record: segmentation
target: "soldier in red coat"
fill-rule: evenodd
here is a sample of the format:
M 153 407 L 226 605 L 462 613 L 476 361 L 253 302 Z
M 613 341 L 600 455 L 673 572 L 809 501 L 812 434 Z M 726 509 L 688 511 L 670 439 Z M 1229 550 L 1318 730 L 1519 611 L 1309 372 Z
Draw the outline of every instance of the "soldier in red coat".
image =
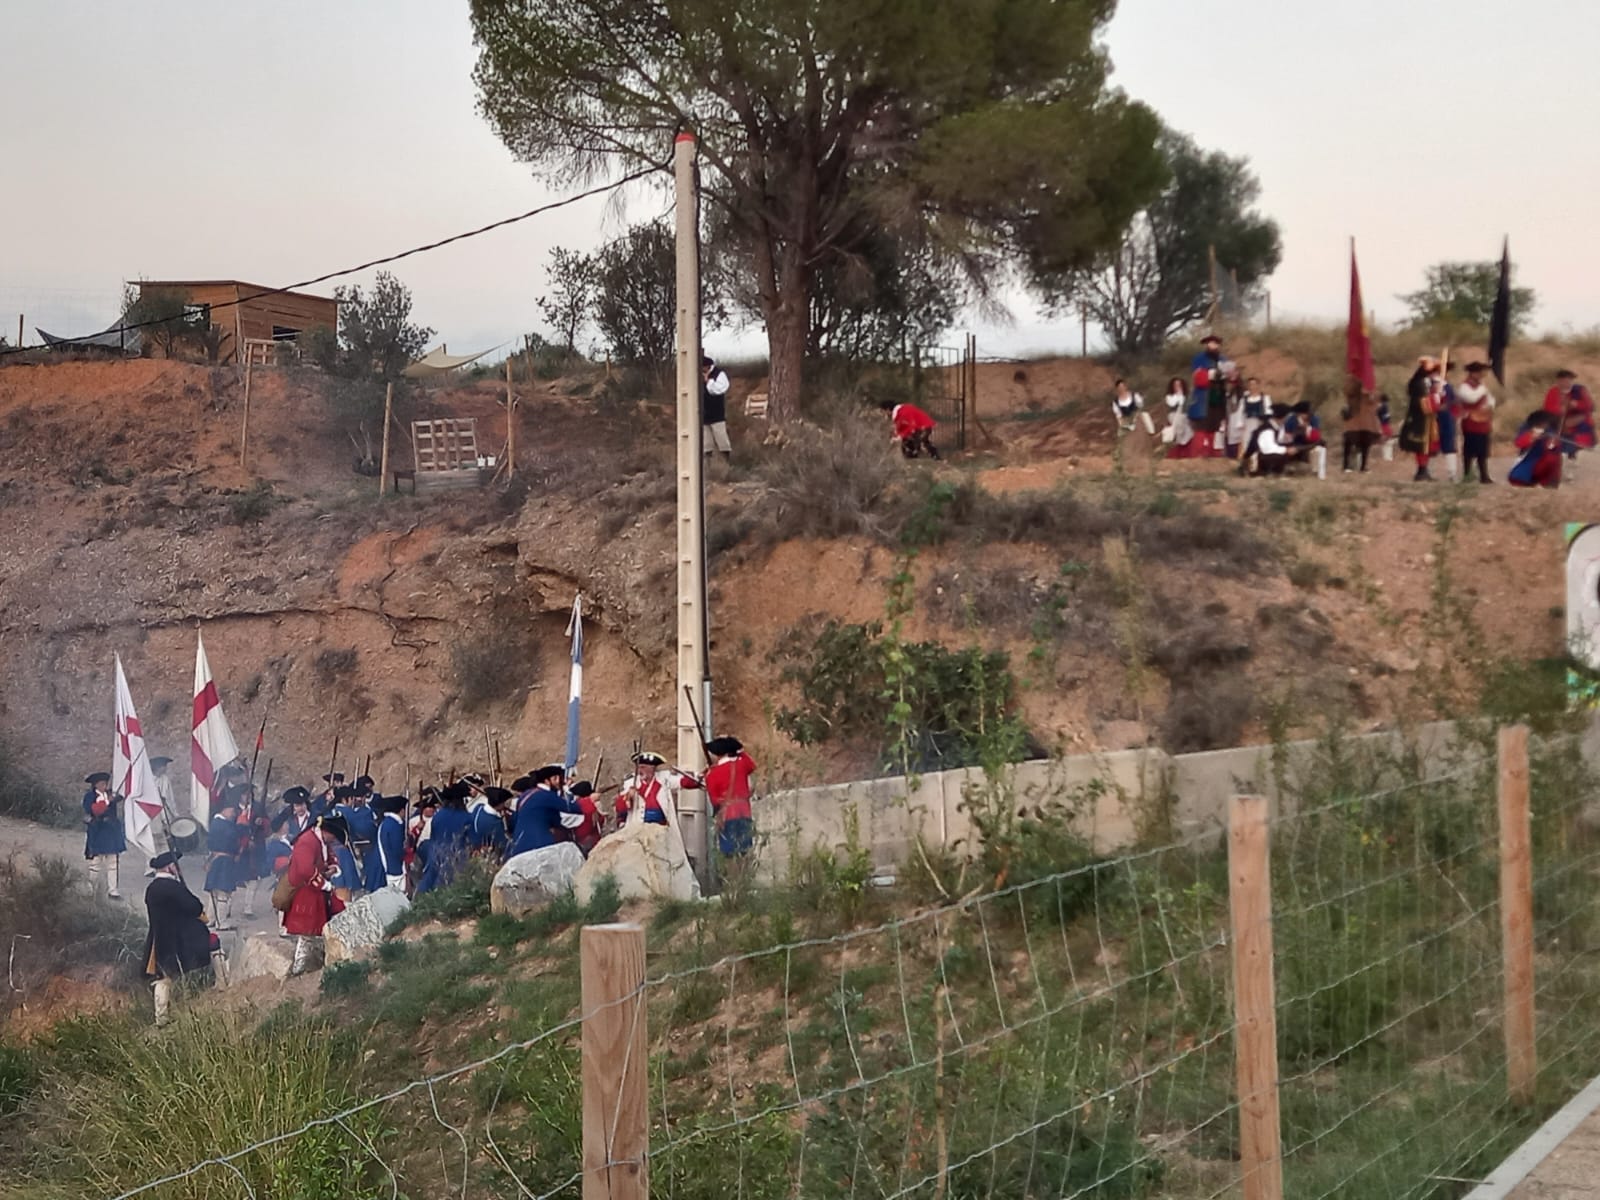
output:
M 1594 422 L 1595 404 L 1590 394 L 1571 370 L 1563 369 L 1557 373 L 1555 385 L 1547 391 L 1543 406 L 1544 411 L 1555 417 L 1564 450 L 1569 460 L 1575 461 L 1577 450 L 1593 448 L 1596 444 L 1596 430 Z
M 347 843 L 347 833 L 343 819 L 324 816 L 295 840 L 287 872 L 288 882 L 294 890 L 290 904 L 284 915 L 284 931 L 296 939 L 290 975 L 300 974 L 319 965 L 322 935 L 329 918 L 344 910 L 344 905 L 334 894 L 334 877 L 339 873 L 335 847 Z

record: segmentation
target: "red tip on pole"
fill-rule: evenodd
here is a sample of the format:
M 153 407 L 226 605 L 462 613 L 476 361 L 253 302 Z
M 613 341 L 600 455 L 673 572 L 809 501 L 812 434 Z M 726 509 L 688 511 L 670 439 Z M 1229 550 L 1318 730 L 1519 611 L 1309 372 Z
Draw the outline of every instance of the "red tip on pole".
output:
M 685 131 L 676 135 L 675 139 L 675 143 L 690 142 L 694 142 L 696 139 L 694 133 Z

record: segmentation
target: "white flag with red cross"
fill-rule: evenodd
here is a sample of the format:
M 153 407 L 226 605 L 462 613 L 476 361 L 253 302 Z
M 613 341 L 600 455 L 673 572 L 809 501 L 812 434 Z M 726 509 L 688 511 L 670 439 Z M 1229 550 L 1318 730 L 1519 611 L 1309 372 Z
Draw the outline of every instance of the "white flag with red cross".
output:
M 122 663 L 117 655 L 115 662 L 115 737 L 112 778 L 114 791 L 124 797 L 123 808 L 126 840 L 149 856 L 156 854 L 155 827 L 162 815 L 163 807 L 149 759 L 140 723 L 135 711 Z
M 197 654 L 194 679 L 194 695 L 192 711 L 191 772 L 192 785 L 191 816 L 204 827 L 209 823 L 211 801 L 218 769 L 240 757 L 238 749 L 222 709 L 217 688 L 212 676 L 202 639 L 197 632 Z

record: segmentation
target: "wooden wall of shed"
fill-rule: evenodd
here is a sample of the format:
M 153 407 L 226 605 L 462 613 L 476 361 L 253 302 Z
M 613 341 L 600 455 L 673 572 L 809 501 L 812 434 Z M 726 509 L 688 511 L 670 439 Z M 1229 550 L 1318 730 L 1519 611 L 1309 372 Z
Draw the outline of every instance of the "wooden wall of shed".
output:
M 215 307 L 224 304 L 232 304 L 238 291 L 236 283 L 224 282 L 176 288 L 159 288 L 160 293 L 181 293 L 186 304 L 206 304 Z M 221 327 L 224 332 L 219 351 L 218 363 L 234 362 L 237 355 L 235 308 L 229 307 L 213 312 L 212 325 Z M 146 352 L 149 357 L 164 357 L 159 347 L 149 344 Z
M 293 294 L 279 294 L 245 302 L 240 306 L 239 321 L 244 339 L 272 339 L 274 327 L 283 327 L 305 332 L 317 327 L 337 329 L 337 305 L 333 300 Z

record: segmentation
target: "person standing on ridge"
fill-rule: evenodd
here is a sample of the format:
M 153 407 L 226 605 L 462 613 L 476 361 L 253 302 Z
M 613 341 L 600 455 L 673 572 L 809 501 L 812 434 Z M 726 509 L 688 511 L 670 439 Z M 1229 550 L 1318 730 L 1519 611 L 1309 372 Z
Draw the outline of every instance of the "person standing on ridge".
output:
M 726 405 L 731 382 L 726 372 L 710 356 L 701 356 L 702 386 L 703 453 L 709 454 L 714 450 L 722 454 L 726 461 L 731 461 L 732 449 L 726 423 Z
M 1464 457 L 1463 470 L 1464 477 L 1476 465 L 1480 484 L 1491 483 L 1487 468 L 1494 410 L 1496 402 L 1485 384 L 1484 375 L 1488 368 L 1485 364 L 1475 361 L 1467 364 L 1463 385 L 1455 392 L 1460 411 L 1462 439 Z
M 127 851 L 122 812 L 123 799 L 110 791 L 110 773 L 96 772 L 85 777 L 90 789 L 81 798 L 86 830 L 85 857 L 90 865 L 88 869 L 91 891 L 97 891 L 98 880 L 103 864 L 108 884 L 107 899 L 120 899 L 120 855 Z
M 155 856 L 150 864 L 156 873 L 146 890 L 145 899 L 149 926 L 142 959 L 142 976 L 153 984 L 156 1027 L 164 1027 L 168 1022 L 173 985 L 176 980 L 221 963 L 220 942 L 206 924 L 202 901 L 185 885 L 178 867 L 178 852 L 168 851 Z

